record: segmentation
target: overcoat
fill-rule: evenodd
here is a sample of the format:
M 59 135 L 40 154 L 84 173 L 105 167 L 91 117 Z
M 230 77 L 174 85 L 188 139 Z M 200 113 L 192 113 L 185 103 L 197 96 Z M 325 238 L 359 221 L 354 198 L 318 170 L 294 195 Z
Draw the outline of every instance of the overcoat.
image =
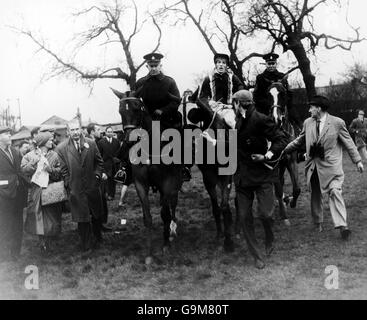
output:
M 343 146 L 344 146 L 354 164 L 362 160 L 353 141 L 346 127 L 344 120 L 327 113 L 325 123 L 318 140 L 316 130 L 316 120 L 311 117 L 305 120 L 301 134 L 292 142 L 287 147 L 287 151 L 290 152 L 299 148 L 306 144 L 307 157 L 305 165 L 305 172 L 308 186 L 310 187 L 311 176 L 316 168 L 322 193 L 328 192 L 333 188 L 341 189 L 344 179 L 344 175 L 342 163 Z M 310 148 L 315 142 L 320 143 L 324 150 L 324 161 L 318 157 L 310 158 Z
M 350 133 L 355 137 L 355 142 L 358 149 L 363 147 L 366 146 L 367 134 L 367 118 L 366 118 L 362 121 L 358 118 L 357 118 L 353 120 L 352 121 L 349 128 Z
M 80 140 L 81 154 L 77 150 L 72 139 L 68 138 L 57 146 L 56 151 L 59 155 L 61 166 L 61 172 L 64 180 L 65 186 L 68 192 L 72 216 L 74 222 L 89 222 L 91 218 L 91 213 L 96 219 L 102 216 L 102 207 L 100 189 L 99 187 L 103 170 L 103 161 L 97 147 L 96 143 L 92 140 L 81 136 Z

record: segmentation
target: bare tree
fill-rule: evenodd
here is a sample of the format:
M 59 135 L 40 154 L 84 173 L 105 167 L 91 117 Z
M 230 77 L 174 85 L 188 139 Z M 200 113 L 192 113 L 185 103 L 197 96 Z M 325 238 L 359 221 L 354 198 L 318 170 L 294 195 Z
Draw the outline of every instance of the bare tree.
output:
M 99 21 L 83 32 L 76 34 L 74 38 L 77 42 L 74 52 L 70 58 L 63 57 L 59 54 L 53 51 L 49 45 L 40 37 L 36 36 L 33 31 L 13 27 L 14 30 L 27 37 L 35 43 L 39 50 L 49 55 L 55 61 L 48 77 L 63 76 L 72 76 L 78 79 L 84 80 L 91 84 L 94 80 L 106 78 L 123 80 L 132 89 L 135 85 L 138 72 L 144 64 L 144 60 L 137 63 L 134 61 L 132 53 L 132 44 L 138 34 L 146 23 L 147 19 L 140 21 L 138 9 L 134 0 L 129 4 L 116 0 L 114 0 L 114 4 L 108 5 L 91 6 L 72 15 L 77 19 L 88 18 L 94 14 L 98 17 Z M 95 41 L 100 41 L 100 45 L 107 46 L 114 43 L 120 43 L 122 51 L 121 54 L 126 62 L 126 67 L 113 66 L 105 69 L 98 67 L 93 70 L 88 70 L 75 62 L 77 53 L 83 48 Z M 162 33 L 161 29 L 154 16 L 150 15 L 152 22 L 156 29 L 158 34 L 155 46 L 152 52 L 156 52 L 160 46 Z M 129 31 L 124 20 L 131 21 L 132 30 Z M 95 18 L 90 20 L 95 22 Z
M 341 2 L 338 0 L 288 0 L 284 1 L 268 0 L 262 0 L 258 1 L 252 0 L 252 5 L 248 15 L 248 19 L 244 20 L 243 28 L 248 33 L 251 29 L 254 34 L 259 31 L 266 32 L 271 40 L 274 42 L 273 47 L 279 45 L 283 48 L 283 52 L 290 50 L 294 55 L 299 64 L 299 68 L 302 74 L 308 97 L 312 96 L 316 93 L 315 86 L 315 77 L 311 70 L 310 61 L 308 55 L 310 53 L 314 53 L 317 47 L 322 46 L 328 49 L 340 48 L 346 50 L 350 50 L 353 44 L 366 40 L 360 37 L 359 28 L 352 27 L 346 18 L 347 24 L 351 27 L 355 35 L 353 38 L 342 38 L 323 33 L 319 33 L 315 30 L 314 17 L 314 12 L 322 5 L 338 5 L 341 9 Z
M 242 13 L 248 9 L 246 1 L 234 0 L 216 0 L 201 2 L 201 7 L 198 6 L 199 1 L 191 2 L 188 0 L 177 0 L 170 4 L 167 0 L 162 8 L 156 12 L 156 16 L 166 19 L 169 16 L 173 17 L 173 25 L 184 24 L 191 22 L 197 29 L 213 54 L 217 53 L 217 49 L 219 45 L 225 45 L 229 53 L 230 59 L 230 64 L 229 66 L 236 76 L 244 83 L 248 84 L 244 76 L 244 64 L 248 62 L 251 58 L 264 56 L 258 52 L 244 52 L 243 48 L 247 48 L 243 44 L 247 39 L 251 31 L 246 31 L 239 27 Z

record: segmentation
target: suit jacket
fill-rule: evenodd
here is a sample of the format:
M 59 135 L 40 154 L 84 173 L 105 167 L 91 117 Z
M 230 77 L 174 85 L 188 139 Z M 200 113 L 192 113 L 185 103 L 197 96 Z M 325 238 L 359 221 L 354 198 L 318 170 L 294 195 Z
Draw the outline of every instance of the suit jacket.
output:
M 98 150 L 97 146 L 93 140 L 86 138 L 82 136 L 80 140 L 81 153 L 79 154 L 71 137 L 58 145 L 55 151 L 58 153 L 60 159 L 61 171 L 67 191 L 68 191 L 72 216 L 74 222 L 90 222 L 90 212 L 95 218 L 100 217 L 102 210 L 101 196 L 99 187 L 103 168 L 103 161 Z
M 305 120 L 302 131 L 299 137 L 297 138 L 287 146 L 287 151 L 292 151 L 302 147 L 305 143 L 307 155 L 310 155 L 310 148 L 315 142 L 321 144 L 324 149 L 324 161 L 317 157 L 313 158 L 307 157 L 305 168 L 306 177 L 308 186 L 310 186 L 311 177 L 315 169 L 317 169 L 321 190 L 324 194 L 333 188 L 341 188 L 344 180 L 344 174 L 342 164 L 342 155 L 343 148 L 344 146 L 354 164 L 362 160 L 343 120 L 337 117 L 327 114 L 323 129 L 318 139 L 316 139 L 316 120 L 311 117 Z
M 0 151 L 0 206 L 1 204 L 1 199 L 14 199 L 18 202 L 22 204 L 23 207 L 26 206 L 27 196 L 27 191 L 28 183 L 26 178 L 21 171 L 20 165 L 22 157 L 19 151 L 13 147 L 10 147 L 13 158 L 13 163 L 1 148 Z
M 120 144 L 118 140 L 112 137 L 112 141 L 113 142 L 109 143 L 106 137 L 104 137 L 98 141 L 98 148 L 103 160 L 104 164 L 103 166 L 106 174 L 110 177 L 113 177 L 116 171 L 116 167 L 115 163 L 118 152 L 120 148 Z
M 351 122 L 349 129 L 350 133 L 355 137 L 355 141 L 357 148 L 362 148 L 360 147 L 366 146 L 367 130 L 367 118 L 364 118 L 364 119 L 363 123 L 358 117 Z
M 248 187 L 251 186 L 258 186 L 263 184 L 276 182 L 278 178 L 278 170 L 276 169 L 272 170 L 266 167 L 263 163 L 253 162 L 251 158 L 251 154 L 265 154 L 268 148 L 267 144 L 267 140 L 272 142 L 270 149 L 274 155 L 273 159 L 275 160 L 280 154 L 287 143 L 286 135 L 277 127 L 271 118 L 255 110 L 254 106 L 251 106 L 247 112 L 246 119 L 241 117 L 236 123 L 237 135 L 238 160 L 237 163 L 237 170 L 235 174 L 234 179 L 236 186 Z

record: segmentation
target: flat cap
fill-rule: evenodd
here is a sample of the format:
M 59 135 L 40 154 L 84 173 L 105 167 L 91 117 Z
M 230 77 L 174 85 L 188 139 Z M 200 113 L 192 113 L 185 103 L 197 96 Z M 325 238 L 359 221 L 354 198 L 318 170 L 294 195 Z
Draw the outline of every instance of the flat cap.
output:
M 263 59 L 267 62 L 275 62 L 279 57 L 279 55 L 275 53 L 269 53 L 265 55 L 264 54 Z
M 146 61 L 147 62 L 159 62 L 164 56 L 162 54 L 158 53 L 150 53 L 148 54 L 147 54 L 143 57 Z
M 240 90 L 233 94 L 232 99 L 233 99 L 246 102 L 252 102 L 253 100 L 253 96 L 251 92 L 247 90 Z
M 3 133 L 7 132 L 11 132 L 13 130 L 11 128 L 4 126 L 0 126 L 0 134 Z
M 323 96 L 319 95 L 314 95 L 308 103 L 308 105 L 313 105 L 319 107 L 324 111 L 328 109 L 330 107 L 330 103 L 329 99 Z
M 229 56 L 227 54 L 221 53 L 216 53 L 214 56 L 214 63 L 215 63 L 217 59 L 222 58 L 220 59 L 224 59 L 228 62 L 226 63 L 229 64 Z

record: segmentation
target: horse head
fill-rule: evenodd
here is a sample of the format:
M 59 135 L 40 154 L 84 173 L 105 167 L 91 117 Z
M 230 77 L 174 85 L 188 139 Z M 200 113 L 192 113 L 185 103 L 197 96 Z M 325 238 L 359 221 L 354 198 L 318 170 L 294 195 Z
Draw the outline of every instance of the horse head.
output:
M 129 91 L 123 93 L 111 88 L 113 92 L 119 99 L 119 112 L 121 116 L 122 124 L 125 135 L 125 139 L 128 139 L 130 132 L 135 129 L 147 129 L 147 118 L 149 118 L 149 115 L 145 108 L 144 104 L 142 100 L 136 96 L 136 93 Z
M 268 91 L 271 95 L 273 99 L 273 103 L 271 109 L 271 115 L 278 126 L 281 126 L 286 118 L 287 118 L 287 90 L 284 84 L 282 79 L 281 81 L 275 82 L 272 83 L 269 88 Z

